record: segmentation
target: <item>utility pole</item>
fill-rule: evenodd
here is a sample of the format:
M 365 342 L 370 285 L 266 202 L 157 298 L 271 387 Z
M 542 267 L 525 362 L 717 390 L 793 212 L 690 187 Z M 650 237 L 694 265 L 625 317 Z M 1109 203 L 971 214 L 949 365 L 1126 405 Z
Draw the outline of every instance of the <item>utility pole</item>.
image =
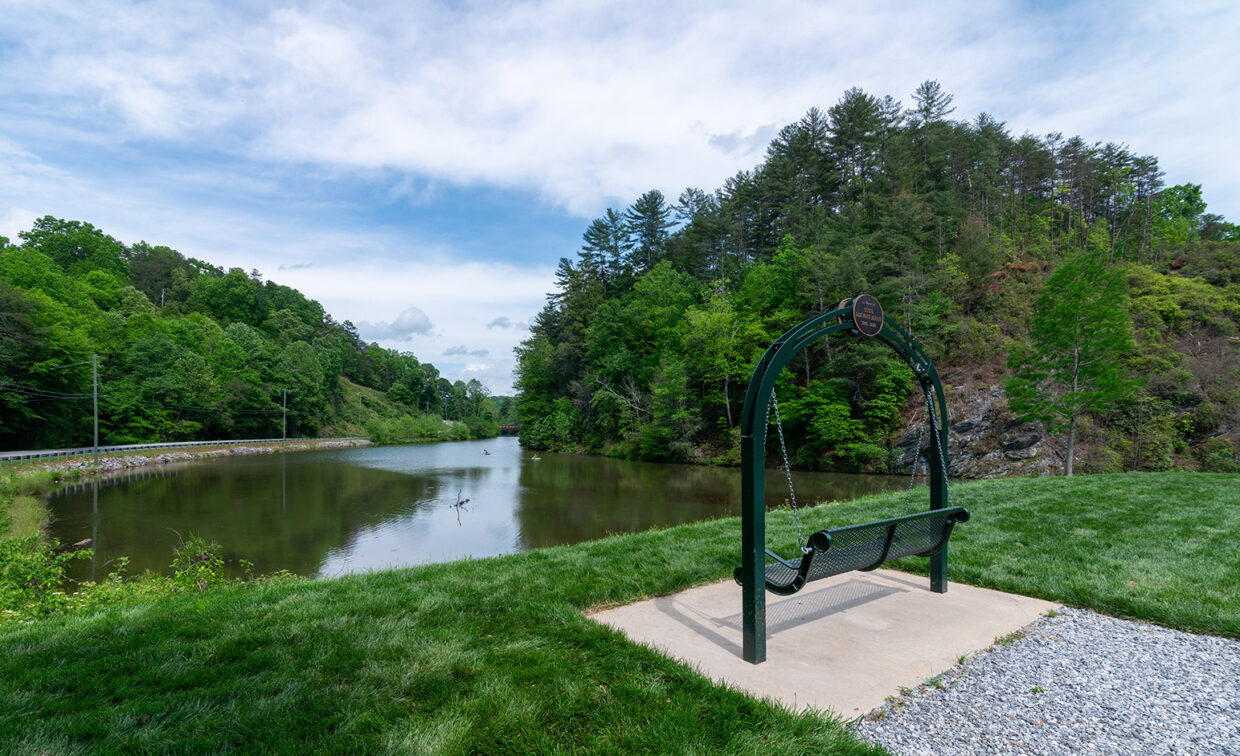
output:
M 359 393 L 358 404 L 358 425 L 360 430 L 362 424 L 362 399 Z
M 98 388 L 97 365 L 97 355 L 92 354 L 92 382 L 93 390 L 92 395 L 94 422 L 93 445 L 93 458 L 97 464 L 99 455 L 98 444 L 98 427 L 99 423 L 98 408 Z
M 287 440 L 287 397 L 288 389 L 282 389 L 283 395 L 282 440 Z

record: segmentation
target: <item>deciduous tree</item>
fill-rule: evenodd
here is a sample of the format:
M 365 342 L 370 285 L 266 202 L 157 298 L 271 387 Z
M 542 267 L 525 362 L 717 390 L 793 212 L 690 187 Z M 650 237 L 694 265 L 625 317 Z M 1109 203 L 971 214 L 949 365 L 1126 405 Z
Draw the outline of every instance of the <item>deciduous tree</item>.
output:
M 1106 410 L 1133 388 L 1134 382 L 1125 377 L 1120 362 L 1132 347 L 1131 326 L 1126 307 L 1126 283 L 1119 269 L 1108 268 L 1093 249 L 1070 258 L 1051 275 L 1038 299 L 1031 326 L 1029 346 L 1012 349 L 1007 362 L 1013 376 L 1005 383 L 1011 409 L 1018 417 L 1042 421 L 1050 432 L 1067 432 L 1064 474 L 1073 475 L 1077 425 L 1082 414 Z

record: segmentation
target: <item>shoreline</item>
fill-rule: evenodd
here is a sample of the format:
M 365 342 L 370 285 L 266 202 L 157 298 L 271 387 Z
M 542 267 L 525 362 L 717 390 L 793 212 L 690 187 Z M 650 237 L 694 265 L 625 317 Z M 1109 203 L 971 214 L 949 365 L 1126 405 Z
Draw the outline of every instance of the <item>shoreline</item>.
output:
M 86 457 L 54 462 L 34 462 L 22 467 L 18 473 L 49 472 L 71 473 L 78 479 L 141 467 L 226 456 L 243 456 L 354 447 L 372 445 L 369 440 L 359 439 L 296 442 L 264 445 L 204 447 L 200 449 L 159 452 L 150 454 L 127 454 L 119 456 L 101 456 L 98 461 Z

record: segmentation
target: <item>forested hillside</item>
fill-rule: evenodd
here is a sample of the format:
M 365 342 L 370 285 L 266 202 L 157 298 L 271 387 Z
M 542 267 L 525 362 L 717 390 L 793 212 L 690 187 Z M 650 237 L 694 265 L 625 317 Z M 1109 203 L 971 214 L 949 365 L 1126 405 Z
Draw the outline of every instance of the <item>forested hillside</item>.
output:
M 730 178 L 717 190 L 686 189 L 673 204 L 656 190 L 589 223 L 577 259 L 560 259 L 557 286 L 517 354 L 521 440 L 527 447 L 599 452 L 655 460 L 737 462 L 739 412 L 750 371 L 763 349 L 786 328 L 861 291 L 877 296 L 891 318 L 926 346 L 948 385 L 956 456 L 1026 458 L 1039 453 L 1060 469 L 1074 458 L 1078 470 L 1236 469 L 1240 418 L 1240 228 L 1206 211 L 1200 185 L 1165 186 L 1157 158 L 1057 134 L 1017 136 L 989 115 L 953 121 L 952 97 L 928 81 L 912 95 L 912 107 L 853 88 L 824 112 L 816 108 L 778 133 L 760 166 Z M 813 347 L 785 371 L 777 392 L 795 463 L 808 468 L 889 471 L 912 462 L 905 450 L 918 411 L 910 372 L 883 346 L 843 337 Z
M 449 382 L 432 364 L 419 362 L 414 355 L 364 343 L 350 322 L 339 323 L 299 292 L 238 268 L 226 271 L 166 247 L 140 242 L 129 247 L 88 223 L 48 217 L 42 218 L 14 244 L 0 236 L 0 448 L 40 448 L 90 445 L 93 432 L 92 355 L 97 356 L 100 444 L 179 440 L 280 437 L 286 400 L 288 437 L 333 433 L 368 433 L 379 438 L 495 435 L 500 409 L 481 382 Z

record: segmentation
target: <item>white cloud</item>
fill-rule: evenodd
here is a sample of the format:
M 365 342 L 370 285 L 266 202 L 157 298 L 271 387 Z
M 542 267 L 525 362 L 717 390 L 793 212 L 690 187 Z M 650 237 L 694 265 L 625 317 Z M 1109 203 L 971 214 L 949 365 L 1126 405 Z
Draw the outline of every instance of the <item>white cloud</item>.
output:
M 285 272 L 281 281 L 320 301 L 338 320 L 351 319 L 378 322 L 390 317 L 384 309 L 393 301 L 418 301 L 418 307 L 434 325 L 429 333 L 416 337 L 412 350 L 419 360 L 433 362 L 450 380 L 478 378 L 495 394 L 512 393 L 513 350 L 527 334 L 522 328 L 486 328 L 504 312 L 524 314 L 527 319 L 542 308 L 546 294 L 553 287 L 554 271 L 549 267 L 522 267 L 501 263 L 464 262 L 449 256 L 430 254 L 416 260 L 379 257 L 353 263 L 334 254 L 318 258 L 315 267 Z M 388 348 L 410 350 L 410 341 L 371 335 L 358 323 L 359 332 Z
M 457 345 L 444 350 L 443 356 L 466 356 L 485 357 L 489 355 L 489 350 L 485 349 L 475 349 L 471 350 L 463 345 Z
M 24 208 L 14 206 L 6 209 L 0 215 L 0 236 L 8 238 L 11 243 L 20 245 L 21 241 L 18 235 L 20 232 L 30 230 L 39 215 Z
M 510 394 L 513 377 L 511 363 L 491 363 L 470 363 L 461 370 L 461 379 L 467 381 L 471 379 L 476 379 L 490 388 L 493 394 Z M 505 387 L 505 390 L 495 391 L 494 386 Z
M 922 78 L 938 78 L 956 96 L 960 117 L 987 110 L 1017 129 L 1054 130 L 1131 143 L 1136 150 L 1160 155 L 1171 175 L 1206 180 L 1234 214 L 1240 201 L 1233 170 L 1210 154 L 1229 142 L 1240 76 L 1232 51 L 1240 14 L 1221 1 L 1140 6 L 1035 6 L 951 1 L 932 5 L 787 3 L 660 4 L 657 13 L 642 4 L 543 2 L 453 8 L 430 2 L 399 3 L 358 12 L 344 2 L 294 3 L 276 10 L 168 0 L 137 5 L 98 2 L 39 5 L 13 20 L 11 35 L 25 50 L 2 75 L 11 90 L 49 94 L 56 107 L 114 130 L 122 140 L 136 133 L 170 140 L 205 143 L 239 156 L 349 168 L 393 168 L 435 180 L 530 190 L 575 213 L 588 214 L 657 186 L 673 197 L 686 185 L 714 188 L 728 175 L 757 163 L 773 131 L 815 105 L 830 106 L 849 85 L 905 99 Z
M 386 322 L 377 322 L 361 321 L 355 324 L 360 335 L 367 340 L 398 341 L 410 341 L 416 336 L 429 334 L 433 328 L 433 324 L 425 312 L 415 306 L 410 306 L 401 312 L 394 321 Z

